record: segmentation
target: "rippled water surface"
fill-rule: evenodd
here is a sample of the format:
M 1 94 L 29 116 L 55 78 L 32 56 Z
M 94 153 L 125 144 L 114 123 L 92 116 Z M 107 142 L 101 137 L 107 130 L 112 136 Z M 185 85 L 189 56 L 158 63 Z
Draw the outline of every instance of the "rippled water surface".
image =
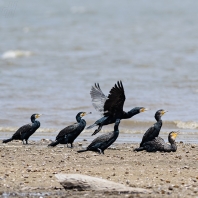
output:
M 41 122 L 41 131 L 54 132 L 74 122 L 76 114 L 80 111 L 90 111 L 94 113 L 86 117 L 87 123 L 91 124 L 100 116 L 92 106 L 89 91 L 94 82 L 98 82 L 106 95 L 117 80 L 122 80 L 125 89 L 126 99 L 124 110 L 128 110 L 136 106 L 144 106 L 151 109 L 147 112 L 138 115 L 128 121 L 123 122 L 120 127 L 123 133 L 142 133 L 155 122 L 153 113 L 162 108 L 169 111 L 163 116 L 164 124 L 162 130 L 165 134 L 171 130 L 178 130 L 194 139 L 194 135 L 198 135 L 198 115 L 197 111 L 198 91 L 198 14 L 197 10 L 198 4 L 197 0 L 181 1 L 177 0 L 171 1 L 162 0 L 140 1 L 123 0 L 123 1 L 112 0 L 104 1 L 79 0 L 73 1 L 63 0 L 57 1 L 53 0 L 43 1 L 18 1 L 10 0 L 6 1 L 0 0 L 0 36 L 1 40 L 0 51 L 0 106 L 1 110 L 0 121 L 0 130 L 3 136 L 8 132 L 12 132 L 18 127 L 29 122 L 30 115 L 35 112 L 42 113 Z M 112 129 L 112 125 L 103 128 L 108 131 Z

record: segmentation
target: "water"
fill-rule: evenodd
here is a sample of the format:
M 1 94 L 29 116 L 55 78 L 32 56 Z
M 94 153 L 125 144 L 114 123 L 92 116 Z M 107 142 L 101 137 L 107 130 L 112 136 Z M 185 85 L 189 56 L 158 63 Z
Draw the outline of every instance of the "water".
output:
M 40 119 L 41 129 L 47 137 L 75 121 L 75 115 L 80 111 L 92 111 L 93 115 L 86 116 L 87 124 L 91 124 L 100 117 L 92 106 L 89 92 L 91 87 L 95 82 L 99 82 L 102 89 L 106 95 L 117 80 L 122 80 L 125 90 L 126 98 L 124 110 L 128 110 L 136 106 L 145 106 L 151 110 L 136 116 L 132 119 L 122 123 L 121 133 L 140 134 L 140 139 L 143 132 L 155 122 L 153 115 L 157 110 L 162 108 L 169 111 L 163 118 L 164 124 L 162 130 L 162 136 L 172 130 L 180 130 L 184 141 L 195 141 L 198 135 L 197 105 L 198 97 L 198 79 L 197 75 L 198 51 L 198 28 L 197 21 L 198 15 L 197 8 L 198 4 L 197 0 L 181 1 L 177 0 L 171 1 L 163 0 L 139 1 L 123 0 L 125 1 L 108 0 L 94 1 L 88 0 L 80 1 L 56 0 L 42 1 L 18 1 L 10 0 L 6 1 L 0 0 L 0 36 L 1 40 L 0 51 L 0 107 L 1 111 L 0 120 L 1 139 L 8 136 L 20 126 L 29 122 L 30 115 L 35 112 L 44 114 Z M 103 127 L 106 131 L 112 130 L 112 125 Z M 34 134 L 33 138 L 41 137 Z

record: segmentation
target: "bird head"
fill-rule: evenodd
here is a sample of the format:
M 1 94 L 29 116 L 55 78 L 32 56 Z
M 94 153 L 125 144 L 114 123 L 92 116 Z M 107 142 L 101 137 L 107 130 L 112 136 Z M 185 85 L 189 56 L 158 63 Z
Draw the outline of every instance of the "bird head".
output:
M 174 142 L 176 138 L 179 132 L 180 131 L 173 131 L 169 133 L 169 139 L 174 140 Z
M 42 114 L 32 114 L 31 118 L 30 118 L 32 122 L 36 119 L 40 117 Z
M 79 112 L 77 115 L 77 117 L 81 117 L 81 118 L 85 116 L 86 115 L 91 114 L 91 112 L 86 113 L 88 112 Z
M 139 113 L 147 111 L 148 109 L 144 107 L 136 107 L 132 109 L 129 111 L 129 112 L 134 115 L 139 114 Z
M 140 114 L 142 112 L 144 112 L 150 109 L 143 107 L 138 107 L 139 109 Z
M 36 119 L 40 117 L 42 114 L 34 114 L 30 117 Z
M 160 117 L 161 117 L 167 112 L 169 112 L 162 109 L 161 109 L 159 110 L 155 113 L 155 116 L 156 120 Z

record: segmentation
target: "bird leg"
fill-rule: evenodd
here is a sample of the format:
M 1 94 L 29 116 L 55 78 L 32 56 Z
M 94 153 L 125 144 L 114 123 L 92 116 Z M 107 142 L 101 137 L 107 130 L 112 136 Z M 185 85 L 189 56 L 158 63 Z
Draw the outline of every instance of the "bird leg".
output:
M 71 142 L 70 145 L 71 143 L 71 148 L 73 148 L 73 144 Z
M 99 153 L 100 154 L 104 154 L 104 152 L 99 148 L 97 148 L 97 149 Z
M 25 144 L 24 140 L 22 140 L 23 144 Z
M 28 144 L 28 140 L 26 140 L 26 144 Z

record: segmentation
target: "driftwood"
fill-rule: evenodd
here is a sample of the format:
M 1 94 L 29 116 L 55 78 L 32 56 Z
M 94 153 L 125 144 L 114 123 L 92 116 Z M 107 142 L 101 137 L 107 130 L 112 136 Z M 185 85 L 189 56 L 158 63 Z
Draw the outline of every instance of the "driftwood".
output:
M 139 188 L 128 187 L 122 184 L 117 183 L 103 179 L 80 174 L 55 174 L 56 177 L 62 186 L 66 189 L 76 189 L 80 191 L 107 191 L 125 193 L 150 193 L 153 191 L 147 189 Z

